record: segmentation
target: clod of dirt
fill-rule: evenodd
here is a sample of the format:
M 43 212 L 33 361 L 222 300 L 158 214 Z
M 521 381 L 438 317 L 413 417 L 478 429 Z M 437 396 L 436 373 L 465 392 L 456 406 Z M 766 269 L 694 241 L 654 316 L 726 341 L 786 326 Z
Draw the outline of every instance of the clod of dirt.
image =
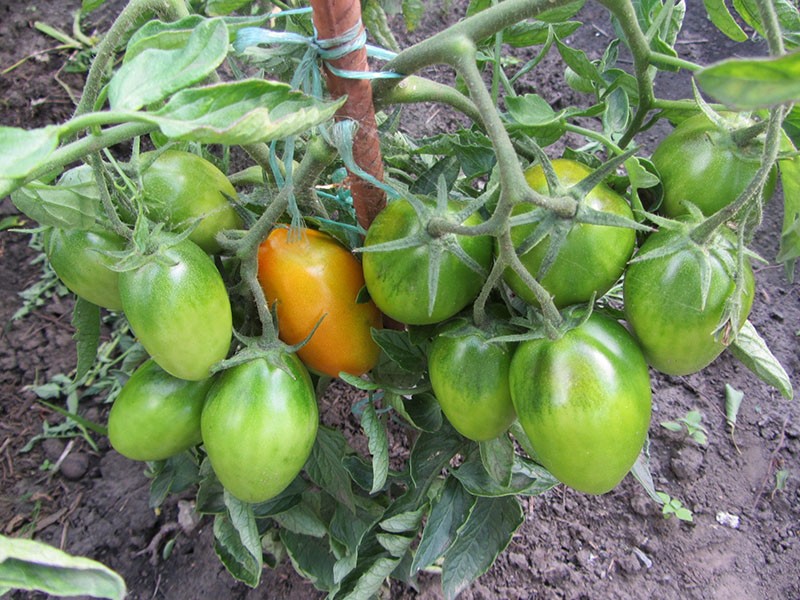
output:
M 48 438 L 42 442 L 42 449 L 47 459 L 54 462 L 60 458 L 65 448 L 65 443 L 62 439 L 56 438 Z
M 82 478 L 88 470 L 89 466 L 89 458 L 87 454 L 79 452 L 75 453 L 72 453 L 65 457 L 61 465 L 60 470 L 64 478 L 72 481 L 76 481 Z
M 704 458 L 703 452 L 694 447 L 688 447 L 679 451 L 670 461 L 670 468 L 679 480 L 684 480 L 696 478 L 703 466 Z

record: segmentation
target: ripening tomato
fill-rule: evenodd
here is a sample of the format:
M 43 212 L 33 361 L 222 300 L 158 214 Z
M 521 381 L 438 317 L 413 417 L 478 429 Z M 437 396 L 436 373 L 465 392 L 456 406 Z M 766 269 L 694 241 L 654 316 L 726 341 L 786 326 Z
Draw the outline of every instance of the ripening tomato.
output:
M 423 325 L 441 322 L 453 316 L 467 306 L 478 295 L 486 277 L 473 270 L 446 249 L 448 244 L 457 244 L 480 267 L 488 272 L 492 259 L 492 239 L 487 236 L 468 236 L 447 234 L 439 239 L 427 234 L 423 224 L 408 199 L 398 199 L 390 202 L 377 216 L 369 228 L 364 243 L 366 250 L 363 259 L 364 278 L 371 297 L 381 311 L 394 320 L 411 325 Z M 433 245 L 441 245 L 442 258 L 436 278 L 437 286 L 432 311 L 429 311 L 430 290 L 429 285 L 429 268 Z M 406 238 L 417 235 L 420 242 L 417 246 L 387 251 L 369 251 L 369 247 Z M 479 215 L 473 214 L 464 221 L 464 225 L 473 226 L 481 222 Z M 450 214 L 456 213 L 461 207 L 453 201 L 449 205 Z M 424 203 L 433 204 L 429 199 L 421 199 Z
M 547 254 L 550 241 L 549 234 L 519 257 L 529 273 L 552 295 L 555 306 L 560 307 L 589 301 L 593 294 L 599 297 L 606 293 L 622 275 L 626 264 L 633 252 L 636 238 L 635 230 L 629 228 L 581 223 L 573 223 L 557 256 L 545 274 L 540 277 L 539 271 Z M 582 201 L 589 208 L 633 220 L 633 214 L 625 199 L 603 183 L 599 183 Z M 591 168 L 581 163 L 566 159 L 556 159 L 552 164 L 560 183 L 566 187 L 576 184 L 591 173 Z M 504 275 L 505 280 L 515 293 L 529 303 L 537 305 L 534 294 L 517 274 L 509 268 Z M 537 192 L 547 194 L 548 190 L 542 166 L 536 165 L 525 171 L 526 181 Z M 539 224 L 533 223 L 511 227 L 511 237 L 515 247 L 520 247 L 536 230 Z M 546 210 L 525 204 L 514 207 L 514 215 L 537 210 L 544 216 Z
M 218 375 L 207 396 L 201 419 L 202 439 L 213 469 L 223 486 L 236 497 L 245 502 L 256 503 L 265 501 L 281 493 L 298 475 L 311 453 L 318 427 L 318 411 L 313 384 L 302 362 L 294 354 L 280 353 L 270 358 L 258 358 L 231 368 Z
M 566 485 L 585 493 L 602 494 L 614 488 L 631 469 L 642 449 L 649 426 L 651 411 L 651 392 L 648 366 L 634 339 L 622 325 L 608 317 L 593 312 L 588 320 L 554 340 L 544 338 L 521 342 L 512 359 L 510 371 L 511 396 L 520 422 L 541 464 Z
M 240 229 L 243 225 L 242 220 L 228 199 L 237 199 L 237 193 L 225 174 L 209 161 L 195 154 L 179 150 L 165 150 L 142 173 L 143 195 L 149 218 L 154 221 L 167 223 L 168 228 L 180 232 L 197 223 L 189 238 L 208 253 L 217 253 L 221 249 L 214 236 L 221 231 L 229 229 Z M 143 161 L 150 159 L 151 153 L 141 155 Z
M 125 314 L 133 331 L 146 350 L 158 365 L 173 376 L 189 380 L 201 380 L 210 376 L 210 367 L 227 356 L 232 336 L 232 317 L 231 308 L 224 282 L 212 259 L 190 240 L 185 239 L 150 256 L 146 262 L 134 269 L 120 273 L 120 293 Z
M 361 263 L 352 253 L 327 234 L 309 228 L 293 231 L 286 227 L 276 227 L 260 246 L 258 254 L 258 277 L 268 302 L 276 305 L 280 339 L 290 345 L 299 344 L 313 332 L 309 341 L 296 352 L 310 370 L 336 377 L 343 371 L 353 375 L 360 375 L 375 367 L 381 350 L 371 337 L 371 329 L 382 327 L 382 316 L 372 301 L 357 301 L 365 285 Z
M 213 382 L 212 378 L 199 381 L 188 381 L 171 376 L 163 370 L 151 359 L 147 361 L 136 370 L 125 384 L 113 404 L 108 419 L 108 434 L 112 447 L 122 455 L 134 460 L 145 461 L 163 460 L 201 443 L 200 419 L 206 395 Z

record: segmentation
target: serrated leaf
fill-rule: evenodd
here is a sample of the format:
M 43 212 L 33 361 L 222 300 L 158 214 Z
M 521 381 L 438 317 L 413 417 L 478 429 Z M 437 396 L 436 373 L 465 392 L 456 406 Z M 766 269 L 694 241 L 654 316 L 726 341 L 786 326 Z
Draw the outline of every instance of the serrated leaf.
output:
M 216 515 L 213 528 L 215 540 L 214 545 L 215 552 L 230 574 L 236 579 L 254 588 L 258 585 L 263 567 L 263 556 L 254 515 L 251 506 L 238 500 L 225 490 L 226 514 L 220 514 Z
M 115 600 L 123 600 L 127 592 L 125 583 L 121 576 L 104 565 L 88 558 L 73 556 L 40 542 L 27 539 L 10 538 L 0 534 L 0 590 L 16 589 L 30 591 L 39 591 L 60 596 L 89 596 L 99 598 L 109 598 Z
M 506 487 L 510 485 L 512 476 L 515 456 L 513 444 L 508 436 L 504 434 L 493 439 L 479 443 L 480 455 L 483 466 L 489 475 L 500 485 Z
M 604 86 L 604 81 L 601 74 L 596 65 L 590 61 L 583 50 L 572 48 L 563 43 L 560 39 L 556 38 L 556 43 L 558 50 L 564 61 L 575 73 L 581 77 L 600 84 Z
M 431 510 L 422 533 L 422 536 L 411 567 L 411 572 L 414 573 L 431 565 L 445 553 L 456 538 L 457 532 L 464 524 L 470 512 L 475 505 L 477 498 L 467 492 L 457 479 L 450 476 L 446 481 L 440 496 L 432 505 Z
M 253 0 L 207 0 L 205 7 L 207 14 L 217 16 L 227 15 L 253 2 Z
M 11 195 L 12 201 L 18 210 L 41 225 L 55 227 L 63 229 L 89 229 L 93 227 L 99 215 L 99 206 L 96 199 L 80 192 L 77 188 L 70 186 L 51 186 L 36 181 L 14 191 Z
M 464 439 L 456 433 L 452 427 L 443 425 L 442 429 L 434 433 L 423 432 L 417 439 L 412 449 L 409 461 L 410 474 L 414 485 L 413 491 L 417 494 L 424 494 L 432 479 L 437 477 L 453 456 L 466 445 Z
M 287 510 L 271 516 L 280 526 L 293 532 L 317 538 L 322 538 L 328 533 L 328 529 L 315 508 L 309 501 L 304 501 L 295 505 Z
M 371 332 L 373 339 L 376 343 L 384 352 L 389 359 L 404 370 L 410 373 L 416 373 L 425 370 L 426 362 L 426 357 L 423 351 L 412 343 L 407 331 L 400 331 L 388 329 L 372 329 Z
M 380 590 L 386 578 L 390 576 L 392 572 L 399 562 L 399 559 L 386 557 L 379 557 L 371 562 L 359 575 L 352 590 L 348 593 L 342 596 L 343 600 L 363 600 L 374 598 Z
M 377 533 L 376 536 L 378 542 L 384 549 L 388 551 L 391 556 L 399 559 L 407 552 L 415 536 L 404 536 L 396 534 L 382 533 Z
M 425 511 L 423 506 L 414 510 L 400 513 L 395 515 L 380 522 L 380 527 L 385 531 L 392 533 L 402 533 L 417 530 Z
M 288 85 L 264 80 L 249 79 L 230 83 L 223 83 L 183 90 L 172 96 L 165 106 L 154 112 L 138 114 L 138 118 L 158 126 L 163 134 L 172 139 L 233 145 L 242 145 L 284 138 L 301 133 L 332 118 L 337 109 L 344 103 L 345 97 L 333 102 L 325 102 L 292 90 Z
M 16 179 L 25 177 L 38 167 L 42 166 L 58 145 L 60 130 L 57 126 L 48 126 L 43 128 L 28 130 L 20 128 L 0 126 L 0 179 Z
M 790 378 L 781 364 L 769 349 L 766 343 L 749 320 L 747 320 L 729 347 L 734 356 L 763 381 L 777 389 L 785 398 L 791 400 L 793 396 L 793 389 Z
M 295 570 L 302 576 L 313 584 L 317 589 L 331 591 L 337 588 L 334 578 L 333 571 L 336 559 L 320 541 L 316 538 L 295 533 L 288 530 L 281 530 L 280 537 L 286 549 Z
M 510 483 L 504 486 L 499 483 L 489 475 L 478 456 L 473 456 L 452 473 L 471 494 L 483 497 L 496 497 L 516 495 L 538 495 L 550 489 L 559 483 L 546 469 L 526 458 L 515 454 Z
M 782 103 L 800 100 L 800 51 L 792 54 L 769 58 L 741 59 L 730 59 L 722 61 L 696 72 L 695 77 L 701 88 L 715 99 L 729 106 L 745 109 L 768 108 Z
M 795 157 L 778 161 L 780 172 L 784 203 L 784 213 L 779 254 L 776 258 L 777 262 L 784 263 L 789 282 L 793 281 L 796 261 L 800 258 L 800 155 Z M 782 144 L 782 149 L 794 151 L 793 143 L 785 137 Z
M 413 194 L 431 196 L 436 194 L 439 177 L 444 176 L 447 189 L 451 189 L 461 172 L 461 164 L 457 156 L 446 156 L 438 161 L 429 169 L 420 175 L 408 190 Z
M 703 0 L 706 11 L 709 18 L 716 27 L 724 34 L 731 39 L 738 42 L 743 42 L 747 40 L 747 35 L 733 18 L 723 0 Z
M 425 432 L 435 432 L 440 429 L 443 421 L 440 405 L 433 395 L 427 393 L 417 394 L 409 398 L 397 394 L 387 393 L 384 398 L 387 404 L 395 410 L 411 425 Z
M 88 372 L 96 359 L 100 338 L 100 308 L 92 303 L 78 296 L 73 311 L 72 324 L 76 331 L 73 337 L 76 341 L 77 353 L 77 363 L 74 381 L 80 381 Z
M 395 52 L 399 52 L 399 47 L 390 27 L 386 13 L 379 0 L 366 0 L 361 7 L 361 16 L 365 27 L 378 44 L 383 47 Z
M 384 422 L 378 416 L 373 404 L 369 401 L 365 407 L 361 423 L 368 440 L 369 451 L 372 457 L 372 468 L 373 472 L 371 494 L 375 494 L 384 487 L 388 475 L 389 465 L 389 457 L 388 438 Z
M 548 102 L 543 98 L 536 94 L 526 94 L 522 96 L 510 97 L 506 99 L 506 104 L 510 116 L 518 123 L 525 126 L 534 128 L 539 127 L 548 126 L 562 119 L 562 113 L 556 113 Z
M 176 494 L 184 491 L 200 480 L 198 465 L 192 451 L 185 451 L 162 461 L 151 482 L 148 504 L 150 508 L 154 509 L 162 505 L 170 493 Z
M 725 406 L 726 420 L 731 428 L 735 427 L 739 410 L 744 397 L 744 393 L 728 384 L 725 384 Z
M 309 459 L 305 467 L 307 473 L 314 483 L 319 486 L 339 502 L 345 505 L 351 512 L 355 513 L 355 503 L 350 478 L 343 464 L 343 459 L 348 452 L 347 442 L 341 433 L 325 427 L 320 427 Z
M 457 538 L 445 554 L 442 570 L 442 586 L 446 599 L 453 599 L 471 583 L 489 569 L 497 557 L 509 544 L 514 533 L 524 520 L 522 508 L 516 498 L 512 497 L 502 498 L 478 498 L 464 525 L 458 531 Z

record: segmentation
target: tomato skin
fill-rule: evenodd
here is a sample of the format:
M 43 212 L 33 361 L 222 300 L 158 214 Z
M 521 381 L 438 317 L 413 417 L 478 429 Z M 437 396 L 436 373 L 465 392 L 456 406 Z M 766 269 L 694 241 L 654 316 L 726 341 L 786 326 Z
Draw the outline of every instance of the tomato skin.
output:
M 120 273 L 120 292 L 124 311 L 132 329 L 146 350 L 159 366 L 175 377 L 188 380 L 201 380 L 210 376 L 210 367 L 227 356 L 232 336 L 232 317 L 230 304 L 224 283 L 211 258 L 190 240 L 184 240 L 166 249 L 138 268 Z
M 123 308 L 119 290 L 119 274 L 110 269 L 115 260 L 103 252 L 118 252 L 124 250 L 127 242 L 124 238 L 106 230 L 65 230 L 53 228 L 46 230 L 44 237 L 45 252 L 54 271 L 70 291 L 96 305 L 114 311 L 119 311 Z
M 559 340 L 539 339 L 522 342 L 513 356 L 510 372 L 511 395 L 519 420 L 537 455 L 537 459 L 558 479 L 574 489 L 591 494 L 602 494 L 614 488 L 633 466 L 644 444 L 651 416 L 651 391 L 648 367 L 635 341 L 623 326 L 607 317 L 594 312 L 585 323 L 567 332 Z
M 301 342 L 319 325 L 311 338 L 297 353 L 306 366 L 314 371 L 335 377 L 344 372 L 358 376 L 372 369 L 378 361 L 380 349 L 371 337 L 371 328 L 379 329 L 382 325 L 382 315 L 372 302 L 356 303 L 357 297 L 365 284 L 361 264 L 355 256 L 328 234 L 306 228 L 293 233 L 286 227 L 275 228 L 260 246 L 258 254 L 258 278 L 270 305 L 276 302 L 280 339 L 291 346 Z
M 428 285 L 428 265 L 431 252 L 429 247 L 425 244 L 416 247 L 386 252 L 364 252 L 363 267 L 366 284 L 373 301 L 384 314 L 399 322 L 414 325 L 422 325 L 438 323 L 450 318 L 464 308 L 476 297 L 486 278 L 473 271 L 450 253 L 444 253 L 440 268 L 435 300 L 432 312 L 428 312 L 430 293 Z M 369 228 L 364 243 L 366 247 L 404 238 L 422 231 L 424 227 L 408 200 L 399 199 L 391 202 L 379 213 Z M 491 238 L 487 236 L 456 236 L 457 243 L 480 265 L 488 270 L 491 264 L 493 250 Z M 482 222 L 476 213 L 465 219 L 464 225 L 473 226 Z M 450 210 L 455 213 L 460 207 L 451 201 Z
M 720 130 L 703 114 L 698 114 L 682 122 L 660 142 L 652 156 L 652 161 L 659 173 L 664 187 L 664 196 L 660 211 L 667 216 L 675 218 L 688 213 L 684 200 L 692 201 L 706 217 L 716 212 L 736 199 L 745 189 L 760 166 L 763 143 L 755 139 L 743 147 L 736 146 L 728 131 Z M 773 167 L 762 195 L 767 201 L 774 192 L 777 175 Z
M 576 223 L 570 230 L 558 255 L 545 275 L 539 280 L 538 273 L 548 249 L 549 235 L 519 258 L 528 271 L 552 295 L 555 306 L 560 307 L 589 301 L 593 294 L 599 297 L 606 293 L 620 277 L 634 249 L 636 237 L 634 230 L 626 228 Z M 593 209 L 633 219 L 633 215 L 627 201 L 602 182 L 592 190 L 583 201 L 585 205 Z M 567 159 L 558 159 L 551 162 L 561 184 L 567 187 L 577 183 L 591 173 L 591 169 L 581 163 Z M 503 277 L 513 291 L 530 304 L 538 305 L 536 298 L 515 272 L 508 268 Z M 535 165 L 525 171 L 527 183 L 538 192 L 547 195 L 548 189 L 541 165 Z M 512 227 L 511 236 L 514 246 L 519 247 L 536 228 L 536 224 L 526 224 Z M 541 210 L 528 205 L 517 205 L 512 214 L 519 214 L 533 210 Z
M 203 217 L 188 238 L 209 253 L 219 252 L 220 247 L 215 237 L 218 232 L 228 229 L 241 229 L 244 223 L 226 197 L 237 198 L 237 192 L 225 175 L 212 163 L 193 153 L 177 150 L 166 150 L 158 156 L 142 174 L 142 182 L 145 203 L 151 220 L 165 222 L 176 232 L 184 231 L 198 218 Z M 140 159 L 148 160 L 151 153 L 143 153 Z
M 133 460 L 146 461 L 164 460 L 201 443 L 200 418 L 206 395 L 213 382 L 211 378 L 199 381 L 187 381 L 171 376 L 150 359 L 137 369 L 123 387 L 111 408 L 108 419 L 108 434 L 112 447 L 121 454 Z
M 702 293 L 700 269 L 696 255 L 697 249 L 687 248 L 669 255 L 632 263 L 627 270 L 623 290 L 625 316 L 639 342 L 650 365 L 661 372 L 672 375 L 685 375 L 697 372 L 712 362 L 726 347 L 722 340 L 715 340 L 713 333 L 722 318 L 726 303 L 735 290 L 735 282 L 729 270 L 714 252 L 709 252 L 710 282 L 705 308 L 702 308 Z M 737 330 L 744 324 L 751 309 L 754 297 L 754 276 L 749 262 L 745 261 L 744 276 L 745 280 L 742 310 Z M 662 229 L 650 235 L 641 248 L 642 253 L 657 249 L 673 242 L 678 232 Z M 720 252 L 727 252 L 734 265 L 736 253 L 734 241 L 726 229 L 714 243 Z
M 508 378 L 512 352 L 505 343 L 489 343 L 487 335 L 477 329 L 455 334 L 440 333 L 431 343 L 428 354 L 428 367 L 433 390 L 446 417 L 457 431 L 467 438 L 476 441 L 484 441 L 493 439 L 505 432 L 516 417 L 511 398 Z
M 278 359 L 261 358 L 230 368 L 219 375 L 207 396 L 201 419 L 202 438 L 214 471 L 225 488 L 242 501 L 254 503 L 266 501 L 282 492 L 299 473 L 309 456 L 315 440 L 318 427 L 318 412 L 313 385 L 307 371 L 295 354 L 284 354 Z

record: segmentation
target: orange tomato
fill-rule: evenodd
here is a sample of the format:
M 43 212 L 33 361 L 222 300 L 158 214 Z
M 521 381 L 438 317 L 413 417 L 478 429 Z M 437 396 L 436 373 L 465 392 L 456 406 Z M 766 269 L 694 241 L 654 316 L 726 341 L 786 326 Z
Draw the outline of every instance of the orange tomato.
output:
M 270 305 L 276 304 L 280 339 L 291 346 L 302 341 L 319 325 L 309 340 L 297 353 L 306 366 L 314 371 L 335 377 L 341 372 L 360 375 L 370 370 L 377 362 L 380 350 L 372 338 L 370 329 L 382 327 L 382 315 L 372 302 L 358 303 L 357 298 L 365 284 L 361 264 L 352 253 L 330 236 L 317 230 L 305 229 L 290 234 L 287 227 L 279 227 L 274 229 L 260 247 L 258 255 L 258 278 Z

